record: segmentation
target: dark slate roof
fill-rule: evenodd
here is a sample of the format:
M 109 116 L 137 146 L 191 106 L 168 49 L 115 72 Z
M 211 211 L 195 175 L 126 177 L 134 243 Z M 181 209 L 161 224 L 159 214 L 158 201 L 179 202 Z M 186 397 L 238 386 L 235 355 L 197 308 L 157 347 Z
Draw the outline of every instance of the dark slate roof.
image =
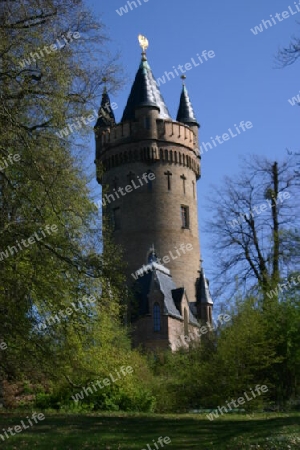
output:
M 156 271 L 156 275 L 159 283 L 160 289 L 164 296 L 164 303 L 165 309 L 164 313 L 180 319 L 182 319 L 182 316 L 176 307 L 173 300 L 172 294 L 172 290 L 176 289 L 176 286 L 172 278 L 168 275 L 157 270 Z
M 161 94 L 146 58 L 143 56 L 133 84 L 131 90 L 123 115 L 121 122 L 132 120 L 136 117 L 134 116 L 135 108 L 141 106 L 153 106 L 159 108 L 159 117 L 163 119 L 171 119 L 168 109 Z
M 183 288 L 179 288 L 172 290 L 172 297 L 174 301 L 174 303 L 176 307 L 180 312 L 181 308 L 181 304 L 184 293 L 184 288 L 182 287 Z
M 109 126 L 110 127 L 116 124 L 115 119 L 115 118 L 113 110 L 112 110 L 109 96 L 105 88 L 104 91 L 102 95 L 102 99 L 100 108 L 98 112 L 98 118 L 95 127 L 105 127 Z
M 189 313 L 190 311 L 189 317 L 189 321 L 191 324 L 199 326 L 199 323 L 196 318 L 193 311 L 192 305 L 189 302 Z
M 183 287 L 172 290 L 172 296 L 176 307 L 180 312 L 181 308 L 181 304 L 185 291 Z M 191 324 L 199 326 L 199 324 L 195 316 L 197 315 L 197 309 L 193 308 L 193 304 L 189 302 L 189 313 L 190 311 L 189 317 L 189 321 Z
M 170 274 L 170 271 L 163 266 L 154 262 L 153 262 L 135 272 L 139 276 L 135 284 L 135 296 L 138 303 L 138 315 L 144 315 L 149 314 L 149 310 L 148 293 L 149 295 L 152 279 L 156 280 L 158 289 L 160 290 L 164 297 L 164 314 L 180 319 L 184 319 L 183 318 L 180 312 L 180 306 L 184 293 L 184 288 L 177 288 Z M 195 325 L 199 325 L 190 306 L 189 322 Z M 137 314 L 133 314 L 133 318 L 137 318 Z
M 200 276 L 197 281 L 197 291 L 196 296 L 197 298 L 197 302 L 202 303 L 213 304 L 213 303 L 209 289 L 208 281 L 207 280 L 204 273 L 203 269 L 201 269 Z
M 176 121 L 189 125 L 190 124 L 194 124 L 198 126 L 199 127 L 190 99 L 185 85 L 183 85 L 183 86 L 180 98 L 180 102 L 177 115 Z
M 197 314 L 197 303 L 195 302 L 190 302 L 189 305 L 190 305 L 190 309 L 192 312 L 192 313 L 196 318 Z

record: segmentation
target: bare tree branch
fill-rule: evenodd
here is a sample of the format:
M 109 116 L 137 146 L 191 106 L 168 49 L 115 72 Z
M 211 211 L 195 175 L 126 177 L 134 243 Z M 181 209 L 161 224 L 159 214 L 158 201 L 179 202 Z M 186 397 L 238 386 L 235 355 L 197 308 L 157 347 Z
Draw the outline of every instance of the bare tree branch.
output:
M 209 211 L 213 213 L 207 224 L 206 231 L 212 235 L 211 247 L 216 258 L 213 285 L 216 284 L 219 292 L 224 292 L 224 284 L 230 288 L 232 293 L 236 288 L 236 281 L 248 291 L 257 285 L 263 290 L 275 285 L 292 270 L 299 259 L 299 253 L 290 250 L 298 243 L 299 250 L 299 230 L 295 232 L 299 210 L 299 194 L 297 190 L 297 175 L 295 171 L 296 162 L 294 156 L 290 156 L 285 160 L 279 163 L 270 161 L 265 158 L 253 156 L 243 161 L 242 173 L 234 179 L 226 178 L 222 187 L 214 188 L 214 194 L 209 200 L 208 205 Z

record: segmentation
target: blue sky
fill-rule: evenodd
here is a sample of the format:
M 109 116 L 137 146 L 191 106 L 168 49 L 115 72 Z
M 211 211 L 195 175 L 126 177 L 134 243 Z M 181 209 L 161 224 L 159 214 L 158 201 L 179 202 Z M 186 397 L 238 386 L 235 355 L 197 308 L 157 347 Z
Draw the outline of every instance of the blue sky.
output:
M 299 152 L 299 130 L 300 108 L 292 105 L 287 101 L 300 92 L 299 62 L 283 69 L 276 69 L 275 55 L 279 47 L 288 45 L 293 34 L 300 36 L 300 15 L 293 0 L 265 0 L 261 2 L 242 2 L 238 0 L 217 1 L 205 0 L 188 0 L 184 2 L 177 0 L 136 0 L 137 8 L 130 9 L 124 0 L 111 0 L 104 2 L 89 0 L 88 4 L 94 13 L 102 19 L 112 40 L 109 45 L 112 52 L 119 51 L 127 78 L 124 89 L 111 96 L 111 100 L 117 103 L 116 120 L 120 120 L 133 81 L 139 64 L 141 51 L 137 39 L 138 34 L 144 34 L 149 40 L 148 61 L 156 78 L 161 77 L 165 71 L 174 71 L 173 66 L 183 65 L 197 59 L 203 50 L 214 51 L 215 57 L 188 71 L 186 84 L 197 118 L 201 125 L 200 142 L 211 142 L 210 138 L 227 132 L 230 127 L 234 132 L 234 124 L 251 121 L 252 128 L 206 152 L 202 156 L 202 177 L 198 183 L 198 202 L 202 252 L 206 273 L 209 277 L 213 262 L 210 254 L 208 237 L 201 231 L 208 213 L 205 209 L 205 198 L 212 195 L 211 184 L 220 185 L 224 176 L 234 176 L 238 171 L 241 156 L 255 153 L 279 160 L 286 156 L 286 148 Z M 181 80 L 177 76 L 159 87 L 171 114 L 175 120 L 181 91 Z M 255 35 L 249 30 L 269 18 L 272 14 L 276 24 Z M 126 5 L 129 11 L 121 16 L 115 11 Z M 283 19 L 281 14 L 284 10 L 290 13 L 290 18 Z M 281 22 L 275 18 L 275 13 L 280 13 Z M 92 140 L 91 152 L 94 157 L 94 146 Z M 97 188 L 100 197 L 100 187 Z

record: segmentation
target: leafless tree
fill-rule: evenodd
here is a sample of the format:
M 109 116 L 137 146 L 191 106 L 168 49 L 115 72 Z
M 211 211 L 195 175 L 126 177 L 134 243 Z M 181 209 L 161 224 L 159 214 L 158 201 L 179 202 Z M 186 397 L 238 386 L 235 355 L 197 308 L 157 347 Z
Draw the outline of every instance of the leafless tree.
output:
M 282 68 L 289 65 L 292 65 L 300 56 L 300 37 L 297 37 L 293 36 L 290 43 L 287 47 L 280 48 L 277 54 L 276 60 Z
M 209 210 L 213 212 L 208 224 L 207 230 L 212 236 L 211 247 L 215 260 L 215 275 L 213 285 L 218 287 L 217 292 L 221 293 L 231 287 L 231 294 L 237 285 L 247 290 L 258 286 L 265 292 L 275 285 L 283 278 L 290 275 L 295 269 L 300 253 L 300 233 L 297 227 L 297 215 L 299 220 L 299 188 L 297 184 L 298 175 L 295 170 L 296 162 L 294 156 L 289 156 L 283 161 L 279 163 L 257 156 L 252 156 L 243 161 L 241 174 L 234 178 L 226 177 L 223 186 L 214 189 L 214 194 L 209 197 Z

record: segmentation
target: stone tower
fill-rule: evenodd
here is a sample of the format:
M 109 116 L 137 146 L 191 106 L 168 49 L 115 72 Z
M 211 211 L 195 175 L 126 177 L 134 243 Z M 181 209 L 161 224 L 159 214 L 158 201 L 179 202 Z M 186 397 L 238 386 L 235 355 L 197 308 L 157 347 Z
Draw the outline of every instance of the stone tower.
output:
M 200 276 L 200 248 L 198 230 L 197 199 L 196 183 L 200 176 L 200 155 L 198 139 L 198 125 L 184 81 L 176 121 L 172 119 L 155 80 L 144 52 L 120 123 L 116 123 L 110 104 L 108 93 L 104 91 L 98 119 L 95 127 L 96 139 L 96 156 L 97 178 L 103 189 L 102 202 L 105 211 L 111 218 L 114 241 L 122 247 L 127 265 L 127 277 L 129 285 L 133 283 L 138 269 L 155 261 L 165 265 L 171 274 L 176 286 L 184 288 L 188 300 L 201 320 L 211 320 L 209 310 L 212 306 L 207 299 L 199 298 L 199 293 L 204 291 L 198 286 L 204 276 Z M 204 307 L 203 303 L 207 302 L 208 307 Z

